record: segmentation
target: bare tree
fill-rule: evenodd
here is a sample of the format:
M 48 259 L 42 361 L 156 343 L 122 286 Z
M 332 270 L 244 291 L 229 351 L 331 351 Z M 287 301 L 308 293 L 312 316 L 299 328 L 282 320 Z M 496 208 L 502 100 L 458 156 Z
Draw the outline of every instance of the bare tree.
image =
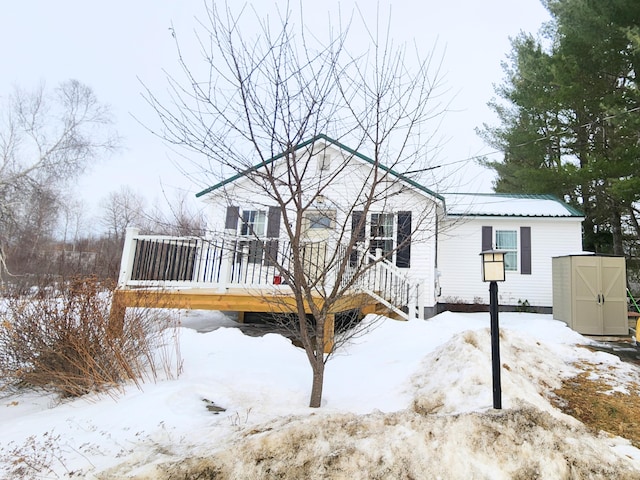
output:
M 102 225 L 119 244 L 124 240 L 126 229 L 131 226 L 145 226 L 145 208 L 146 202 L 143 196 L 133 191 L 130 187 L 125 185 L 107 195 L 101 202 L 101 207 L 102 211 L 101 220 Z
M 25 235 L 33 241 L 45 235 L 57 218 L 56 204 L 60 199 L 60 193 L 67 184 L 81 173 L 100 156 L 116 148 L 118 139 L 111 129 L 112 121 L 107 107 L 99 103 L 91 89 L 75 80 L 68 80 L 52 91 L 47 91 L 43 85 L 33 91 L 16 90 L 3 102 L 0 123 L 0 248 L 0 252 L 24 251 L 18 243 L 25 241 Z M 0 261 L 1 267 L 9 264 L 3 257 Z M 0 278 L 7 269 L 0 268 Z M 33 226 L 27 233 L 24 226 Z M 32 248 L 41 248 L 35 243 Z
M 156 204 L 149 215 L 149 228 L 152 233 L 157 234 L 180 236 L 202 236 L 205 234 L 206 224 L 203 211 L 196 209 L 191 205 L 184 192 L 175 194 L 171 199 L 165 193 L 163 205 Z
M 279 12 L 274 22 L 246 9 L 235 15 L 228 6 L 213 1 L 208 4 L 206 22 L 202 22 L 198 42 L 206 62 L 206 71 L 187 62 L 176 39 L 181 67 L 187 81 L 169 77 L 171 101 L 164 101 L 147 89 L 147 99 L 158 114 L 163 128 L 156 133 L 171 143 L 204 155 L 209 164 L 200 168 L 218 181 L 235 173 L 242 181 L 226 184 L 217 190 L 231 207 L 248 194 L 254 202 L 277 208 L 288 246 L 286 261 L 279 255 L 267 253 L 294 294 L 294 307 L 288 306 L 296 322 L 296 333 L 304 348 L 313 373 L 310 407 L 321 406 L 325 363 L 335 348 L 327 343 L 325 335 L 336 306 L 350 289 L 380 261 L 356 254 L 364 228 L 384 229 L 385 217 L 370 215 L 398 206 L 398 201 L 416 201 L 405 187 L 430 167 L 427 160 L 438 118 L 447 108 L 441 100 L 440 64 L 432 50 L 424 59 L 418 50 L 394 45 L 388 34 L 388 24 L 383 21 L 369 29 L 360 14 L 322 41 L 309 34 L 301 12 L 298 20 L 290 10 Z M 315 223 L 332 226 L 331 236 L 316 253 L 310 253 L 309 225 Z M 409 220 L 411 232 L 433 230 L 434 210 L 418 212 Z M 350 52 L 348 45 L 357 23 L 370 46 L 363 52 Z M 382 259 L 401 252 L 403 241 L 388 248 L 382 243 L 374 245 L 383 250 Z M 323 140 L 323 133 L 354 149 L 336 149 Z M 240 218 L 246 230 L 260 239 L 260 232 L 250 219 Z M 352 182 L 350 193 L 342 193 L 333 186 L 348 179 Z M 331 168 L 318 167 L 327 154 L 331 156 Z M 362 164 L 359 152 L 366 151 L 368 160 Z M 304 310 L 310 307 L 311 319 Z
M 102 211 L 100 221 L 106 232 L 106 238 L 103 238 L 102 256 L 106 265 L 107 276 L 115 279 L 120 261 L 126 231 L 128 227 L 136 226 L 148 231 L 148 221 L 145 213 L 146 201 L 144 197 L 134 191 L 128 186 L 122 186 L 117 190 L 110 193 L 99 203 Z

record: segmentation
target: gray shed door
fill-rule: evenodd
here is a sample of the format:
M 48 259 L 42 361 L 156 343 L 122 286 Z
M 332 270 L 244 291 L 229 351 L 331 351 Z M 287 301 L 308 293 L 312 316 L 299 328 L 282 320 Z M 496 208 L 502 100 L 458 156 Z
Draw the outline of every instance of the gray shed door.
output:
M 573 267 L 574 283 L 573 281 L 575 307 L 574 314 L 574 329 L 583 334 L 588 334 L 599 335 L 603 334 L 603 329 L 602 312 L 598 305 L 599 285 L 599 270 L 597 257 L 575 257 L 573 260 Z
M 577 256 L 573 258 L 574 279 L 573 283 L 574 293 L 574 329 L 583 334 L 604 335 L 628 334 L 626 303 L 626 290 L 624 268 L 620 263 L 620 259 L 613 257 Z
M 601 263 L 601 284 L 602 300 L 601 304 L 603 315 L 603 335 L 611 335 L 628 334 L 627 300 L 626 297 L 626 280 L 624 263 L 621 263 L 622 258 L 608 257 L 600 257 Z

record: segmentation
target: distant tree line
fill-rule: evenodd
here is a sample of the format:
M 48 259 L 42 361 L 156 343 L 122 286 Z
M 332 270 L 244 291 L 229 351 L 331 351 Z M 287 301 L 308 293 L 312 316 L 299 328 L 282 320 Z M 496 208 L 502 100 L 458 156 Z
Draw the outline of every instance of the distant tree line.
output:
M 146 232 L 182 235 L 201 233 L 204 222 L 200 213 L 190 211 L 185 198 L 168 199 L 169 211 L 156 206 L 152 210 L 146 207 L 144 198 L 125 186 L 113 192 L 101 202 L 99 218 L 89 234 L 82 202 L 70 195 L 70 184 L 86 171 L 94 162 L 118 148 L 120 140 L 114 130 L 109 109 L 98 101 L 90 88 L 74 80 L 70 80 L 49 91 L 42 85 L 32 91 L 17 89 L 2 101 L 0 117 L 0 285 L 5 288 L 25 288 L 79 275 L 94 275 L 100 278 L 113 279 L 117 277 L 126 227 L 135 225 Z

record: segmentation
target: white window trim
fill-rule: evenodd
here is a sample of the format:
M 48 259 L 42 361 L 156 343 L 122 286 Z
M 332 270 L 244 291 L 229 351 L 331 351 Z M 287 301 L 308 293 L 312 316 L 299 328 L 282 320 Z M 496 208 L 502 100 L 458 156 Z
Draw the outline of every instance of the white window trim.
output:
M 515 256 L 515 268 L 511 269 L 506 267 L 506 258 L 505 261 L 505 269 L 506 273 L 512 272 L 519 273 L 520 269 L 519 253 L 520 253 L 518 228 L 510 229 L 502 229 L 494 228 L 494 245 L 496 245 L 496 250 L 500 250 L 509 253 L 513 253 Z M 498 232 L 509 232 L 515 234 L 515 248 L 506 248 L 499 245 L 498 240 Z
M 268 216 L 267 211 L 257 208 L 240 208 L 240 216 L 238 224 L 238 236 L 242 237 L 253 238 L 263 238 L 266 236 L 267 228 Z M 245 221 L 244 218 L 245 214 L 250 212 L 258 212 L 258 214 L 262 215 L 264 219 L 262 232 L 258 234 L 254 232 L 248 230 L 247 233 L 242 233 L 245 225 Z
M 375 256 L 375 252 L 371 252 L 371 246 L 374 241 L 391 241 L 391 251 L 387 259 L 395 264 L 395 260 L 397 247 L 396 243 L 397 237 L 397 212 L 391 211 L 383 211 L 379 212 L 370 212 L 368 216 L 365 228 L 366 228 L 366 237 L 365 235 L 367 250 Z M 373 215 L 390 215 L 392 219 L 390 236 L 378 237 L 371 236 L 371 230 L 373 225 L 372 218 Z

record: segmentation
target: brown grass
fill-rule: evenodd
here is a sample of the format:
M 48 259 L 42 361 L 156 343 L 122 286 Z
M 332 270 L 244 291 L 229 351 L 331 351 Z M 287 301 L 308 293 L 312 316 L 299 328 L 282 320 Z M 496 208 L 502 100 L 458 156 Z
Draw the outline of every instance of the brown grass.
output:
M 629 393 L 612 391 L 613 386 L 601 378 L 591 375 L 596 367 L 592 365 L 586 365 L 588 369 L 577 376 L 563 381 L 562 387 L 553 391 L 556 396 L 551 402 L 565 413 L 574 417 L 595 430 L 602 431 L 628 439 L 636 447 L 640 448 L 640 386 L 634 382 L 626 382 L 625 387 Z M 584 368 L 584 363 L 579 367 Z

